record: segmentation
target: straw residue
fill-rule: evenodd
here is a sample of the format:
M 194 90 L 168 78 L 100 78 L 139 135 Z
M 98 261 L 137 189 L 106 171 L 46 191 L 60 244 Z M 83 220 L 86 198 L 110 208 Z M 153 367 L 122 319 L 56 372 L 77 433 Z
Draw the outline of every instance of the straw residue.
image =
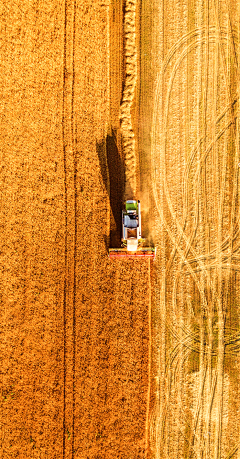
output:
M 122 102 L 120 108 L 120 115 L 122 135 L 125 164 L 126 190 L 125 191 L 126 199 L 134 196 L 136 192 L 136 162 L 135 141 L 133 129 L 132 125 L 131 110 L 134 98 L 137 79 L 137 57 L 136 34 L 136 8 L 137 0 L 126 0 L 126 4 L 124 22 L 125 52 L 126 66 L 126 76 Z

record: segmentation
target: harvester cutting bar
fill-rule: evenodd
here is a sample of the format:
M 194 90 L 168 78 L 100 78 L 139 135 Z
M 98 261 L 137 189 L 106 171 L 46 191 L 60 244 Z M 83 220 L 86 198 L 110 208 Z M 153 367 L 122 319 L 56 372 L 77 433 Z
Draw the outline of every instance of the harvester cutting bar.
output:
M 121 248 L 117 249 L 109 249 L 109 258 L 144 258 L 150 258 L 154 259 L 156 254 L 156 249 L 154 248 L 142 248 L 142 249 L 135 252 L 130 252 L 125 249 L 119 249 Z

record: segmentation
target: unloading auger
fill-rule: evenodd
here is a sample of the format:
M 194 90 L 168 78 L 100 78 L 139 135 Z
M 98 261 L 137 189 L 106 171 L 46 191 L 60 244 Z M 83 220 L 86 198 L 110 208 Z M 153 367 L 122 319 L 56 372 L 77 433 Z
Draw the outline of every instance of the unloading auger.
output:
M 156 252 L 156 248 L 152 247 L 144 247 L 143 245 L 146 240 L 142 238 L 141 231 L 141 208 L 140 201 L 132 200 L 128 200 L 126 203 L 126 210 L 122 211 L 122 248 L 115 248 L 109 249 L 109 258 L 136 258 L 140 257 L 149 258 L 155 258 Z

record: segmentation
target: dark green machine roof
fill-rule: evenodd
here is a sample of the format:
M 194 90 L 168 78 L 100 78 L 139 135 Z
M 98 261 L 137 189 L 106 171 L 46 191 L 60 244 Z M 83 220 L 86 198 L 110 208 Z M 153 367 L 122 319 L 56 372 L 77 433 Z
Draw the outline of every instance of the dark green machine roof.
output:
M 138 203 L 137 201 L 133 203 L 126 202 L 126 211 L 136 211 L 138 214 Z

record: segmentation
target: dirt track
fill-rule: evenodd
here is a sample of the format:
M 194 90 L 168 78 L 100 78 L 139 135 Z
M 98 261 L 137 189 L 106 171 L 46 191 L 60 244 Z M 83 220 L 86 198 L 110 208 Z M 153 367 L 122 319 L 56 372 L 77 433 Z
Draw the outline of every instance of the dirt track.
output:
M 1 72 L 1 196 L 0 223 L 2 227 L 0 254 L 2 274 L 0 282 L 1 306 L 1 433 L 0 458 L 149 459 L 172 458 L 234 459 L 240 457 L 239 430 L 239 191 L 238 74 L 239 2 L 187 1 L 162 3 L 158 0 L 131 1 L 69 0 L 64 3 L 46 0 L 41 3 L 11 0 L 0 5 L 2 27 Z M 143 219 L 144 232 L 157 247 L 157 259 L 153 268 L 148 261 L 108 261 L 107 248 L 119 244 L 121 228 L 121 205 L 130 192 L 141 195 L 144 210 Z

